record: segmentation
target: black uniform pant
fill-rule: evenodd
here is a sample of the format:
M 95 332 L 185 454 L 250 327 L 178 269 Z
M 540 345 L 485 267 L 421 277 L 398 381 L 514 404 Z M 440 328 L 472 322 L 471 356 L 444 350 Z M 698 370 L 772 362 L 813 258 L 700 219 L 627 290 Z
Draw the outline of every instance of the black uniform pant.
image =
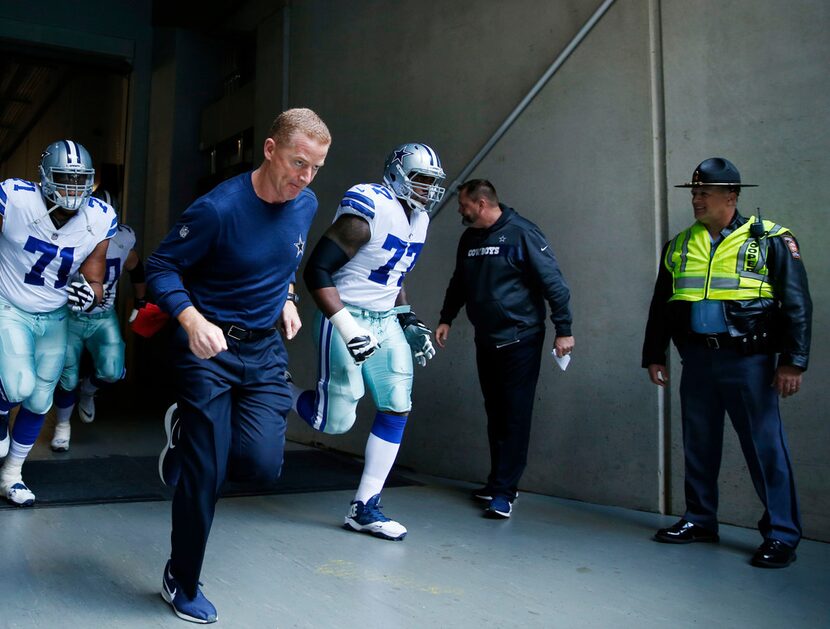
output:
M 544 332 L 522 339 L 518 342 L 499 348 L 482 343 L 476 342 L 478 375 L 487 413 L 491 466 L 487 483 L 494 495 L 506 496 L 512 499 L 526 466 L 534 399 L 540 369 Z
M 187 348 L 187 334 L 179 328 L 174 335 L 174 363 L 177 379 L 179 409 L 181 420 L 181 436 L 175 451 L 181 465 L 181 474 L 174 494 L 172 510 L 171 557 L 172 573 L 190 597 L 195 595 L 220 489 L 225 479 L 261 484 L 276 482 L 282 468 L 287 413 L 291 404 L 290 392 L 284 377 L 287 359 L 282 339 L 277 335 L 250 342 L 239 342 L 228 338 L 228 350 L 208 360 L 200 360 Z
M 765 539 L 775 539 L 795 548 L 801 537 L 801 525 L 793 472 L 778 405 L 778 394 L 772 386 L 775 368 L 775 356 L 767 354 L 745 356 L 731 348 L 716 349 L 695 345 L 687 345 L 680 349 L 683 365 L 680 388 L 685 466 L 686 520 L 717 532 L 718 487 L 717 482 L 721 462 L 725 412 L 729 416 L 738 436 L 754 487 L 765 508 L 757 527 Z

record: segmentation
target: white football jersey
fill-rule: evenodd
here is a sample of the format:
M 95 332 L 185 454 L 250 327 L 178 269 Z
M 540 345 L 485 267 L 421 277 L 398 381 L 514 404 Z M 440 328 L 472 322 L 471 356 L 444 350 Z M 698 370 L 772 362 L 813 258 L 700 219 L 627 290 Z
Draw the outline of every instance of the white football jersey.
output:
M 407 273 L 412 270 L 424 244 L 429 223 L 429 214 L 419 211 L 413 211 L 409 220 L 399 201 L 390 189 L 380 184 L 360 184 L 352 187 L 345 194 L 336 213 L 334 220 L 345 214 L 353 214 L 366 220 L 370 226 L 371 234 L 370 240 L 357 251 L 356 255 L 333 275 L 335 285 L 344 303 L 368 310 L 380 312 L 392 309 Z
M 38 184 L 20 179 L 8 179 L 0 184 L 0 214 L 3 222 L 0 237 L 0 295 L 23 311 L 34 313 L 53 311 L 67 303 L 66 285 L 99 242 L 112 237 L 116 233 L 117 221 L 114 209 L 94 196 L 60 229 L 56 228 L 49 215 Z
M 123 272 L 126 260 L 136 243 L 135 233 L 130 227 L 124 224 L 118 224 L 116 233 L 110 240 L 107 251 L 106 264 L 106 271 L 104 283 L 104 298 L 101 304 L 95 307 L 89 314 L 95 314 L 109 310 L 114 307 L 118 282 Z M 87 313 L 77 313 L 83 315 Z

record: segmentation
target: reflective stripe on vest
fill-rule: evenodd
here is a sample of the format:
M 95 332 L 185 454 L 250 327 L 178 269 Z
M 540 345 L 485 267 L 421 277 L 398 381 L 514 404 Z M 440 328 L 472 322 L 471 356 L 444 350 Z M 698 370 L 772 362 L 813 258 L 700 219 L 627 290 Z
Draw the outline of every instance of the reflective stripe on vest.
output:
M 725 300 L 743 300 L 761 298 L 770 298 L 774 296 L 772 285 L 768 281 L 768 270 L 766 265 L 768 246 L 766 239 L 791 233 L 788 229 L 770 221 L 763 220 L 765 235 L 757 240 L 749 235 L 750 227 L 756 218 L 752 218 L 724 238 L 711 256 L 711 239 L 705 226 L 697 222 L 689 228 L 681 232 L 670 242 L 663 264 L 673 276 L 673 294 L 670 300 L 699 301 L 704 299 Z

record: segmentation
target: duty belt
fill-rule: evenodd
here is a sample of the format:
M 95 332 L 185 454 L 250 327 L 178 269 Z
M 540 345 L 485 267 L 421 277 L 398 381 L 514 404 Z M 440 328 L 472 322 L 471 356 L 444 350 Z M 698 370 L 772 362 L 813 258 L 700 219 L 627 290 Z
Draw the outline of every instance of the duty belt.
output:
M 261 329 L 246 329 L 238 325 L 225 323 L 216 322 L 215 324 L 219 327 L 228 338 L 241 342 L 250 342 L 259 340 L 273 335 L 276 331 L 276 327 Z
M 689 333 L 689 341 L 696 345 L 701 345 L 714 350 L 738 347 L 741 337 L 732 337 L 727 333 L 707 334 Z

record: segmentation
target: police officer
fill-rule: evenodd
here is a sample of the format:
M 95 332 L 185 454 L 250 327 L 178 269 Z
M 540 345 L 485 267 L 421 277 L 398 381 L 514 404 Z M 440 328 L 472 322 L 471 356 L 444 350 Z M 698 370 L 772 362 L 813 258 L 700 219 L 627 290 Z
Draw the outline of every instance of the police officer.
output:
M 752 566 L 781 569 L 794 561 L 802 531 L 792 467 L 782 427 L 778 398 L 798 393 L 808 362 L 812 306 L 799 246 L 790 230 L 760 216 L 744 217 L 737 210 L 737 200 L 743 186 L 737 167 L 724 158 L 709 158 L 696 167 L 691 182 L 675 187 L 690 188 L 696 222 L 664 245 L 647 324 L 642 361 L 654 385 L 667 385 L 666 350 L 671 337 L 683 361 L 680 392 L 686 477 L 685 482 L 686 511 L 681 520 L 655 534 L 656 541 L 668 543 L 717 542 L 718 474 L 721 460 L 724 413 L 728 413 L 738 437 L 756 490 L 766 509 L 758 525 L 764 540 L 752 558 Z
M 546 301 L 549 305 L 556 332 L 553 348 L 557 355 L 564 356 L 573 352 L 574 340 L 571 331 L 570 293 L 548 242 L 539 228 L 512 209 L 500 203 L 492 182 L 474 178 L 458 187 L 459 214 L 467 227 L 459 242 L 454 273 L 448 285 L 435 336 L 439 347 L 444 347 L 449 335 L 451 323 L 464 305 L 474 326 L 478 374 L 487 414 L 491 464 L 486 486 L 473 492 L 473 498 L 487 502 L 484 516 L 496 519 L 510 518 L 519 481 L 526 465 L 535 390 L 539 374 L 545 333 Z

